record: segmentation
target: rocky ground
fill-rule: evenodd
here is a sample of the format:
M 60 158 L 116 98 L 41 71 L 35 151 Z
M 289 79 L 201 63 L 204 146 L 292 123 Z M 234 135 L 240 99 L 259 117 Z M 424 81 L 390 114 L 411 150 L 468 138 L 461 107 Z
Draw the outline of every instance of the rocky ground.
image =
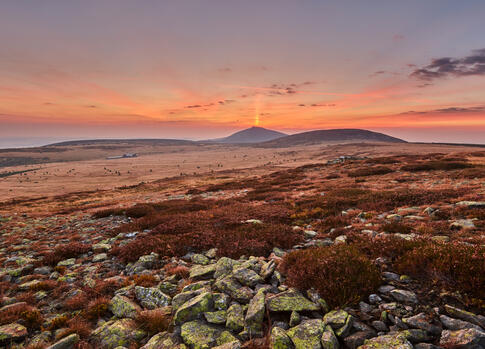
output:
M 485 251 L 485 173 L 480 152 L 468 154 L 429 156 L 371 159 L 350 157 L 233 183 L 227 182 L 207 187 L 186 187 L 184 194 L 167 198 L 176 203 L 177 213 L 170 204 L 139 206 L 130 214 L 131 204 L 100 211 L 82 209 L 64 214 L 36 214 L 31 205 L 8 207 L 1 212 L 0 247 L 0 346 L 14 348 L 357 348 L 485 348 Z M 369 284 L 357 277 L 365 272 L 357 269 L 357 263 L 334 260 L 311 259 L 313 251 L 341 251 L 347 247 L 358 254 L 357 258 L 378 274 L 378 282 Z M 413 253 L 438 250 L 440 258 L 447 258 L 445 267 L 436 259 L 423 259 L 422 270 L 411 263 Z M 302 276 L 295 282 L 295 267 L 288 267 L 293 259 L 298 267 L 297 251 L 310 251 L 301 264 Z M 339 271 L 334 280 L 327 280 L 324 268 L 334 268 Z M 303 274 L 321 270 L 323 276 Z M 381 251 L 370 251 L 373 246 L 384 246 Z M 341 292 L 329 293 L 338 284 Z M 392 249 L 399 251 L 398 256 L 387 253 Z M 467 166 L 449 165 L 466 161 Z M 200 231 L 191 223 L 200 222 Z M 316 269 L 306 265 L 315 261 Z M 410 252 L 410 259 L 400 258 Z M 213 227 L 216 235 L 206 227 Z

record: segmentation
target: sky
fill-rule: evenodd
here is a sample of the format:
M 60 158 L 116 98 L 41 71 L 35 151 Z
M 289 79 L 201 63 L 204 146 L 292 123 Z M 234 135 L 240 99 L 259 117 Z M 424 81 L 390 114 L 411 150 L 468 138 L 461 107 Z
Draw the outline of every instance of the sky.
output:
M 400 1 L 378 0 L 361 1 L 253 0 L 240 1 L 222 0 L 133 1 L 129 0 L 16 0 L 0 2 L 0 145 L 46 142 L 50 140 L 91 138 L 167 138 L 204 139 L 223 136 L 246 127 L 259 126 L 291 133 L 317 129 L 344 128 L 362 128 L 386 133 L 411 141 L 485 143 L 485 0 L 414 0 Z

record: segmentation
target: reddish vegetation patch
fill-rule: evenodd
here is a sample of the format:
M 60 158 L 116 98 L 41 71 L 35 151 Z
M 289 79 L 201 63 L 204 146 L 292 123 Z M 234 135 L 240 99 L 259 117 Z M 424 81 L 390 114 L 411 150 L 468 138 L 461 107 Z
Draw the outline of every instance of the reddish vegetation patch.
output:
M 402 166 L 401 169 L 403 171 L 415 172 L 430 171 L 434 171 L 438 170 L 449 171 L 461 169 L 470 168 L 474 166 L 466 162 L 460 161 L 440 161 L 432 161 L 420 163 L 411 164 Z
M 71 258 L 75 258 L 81 255 L 86 253 L 91 250 L 91 244 L 85 244 L 77 242 L 72 242 L 70 243 L 56 246 L 53 252 L 46 253 L 42 259 L 41 264 L 48 265 L 55 265 L 59 262 L 63 260 Z
M 361 177 L 377 175 L 382 175 L 394 172 L 394 170 L 388 167 L 382 166 L 378 166 L 376 167 L 370 167 L 360 168 L 349 172 L 348 175 L 350 177 Z
M 415 248 L 407 252 L 397 259 L 395 264 L 398 271 L 416 277 L 423 279 L 433 280 L 445 285 L 449 288 L 458 290 L 478 299 L 485 299 L 485 290 L 483 286 L 485 283 L 485 247 L 467 245 L 459 243 L 438 244 L 434 243 L 428 243 L 418 248 Z
M 287 285 L 304 290 L 312 288 L 316 289 L 332 308 L 353 304 L 363 299 L 376 290 L 380 284 L 380 273 L 376 266 L 360 251 L 355 247 L 343 245 L 334 245 L 334 246 L 294 251 L 285 255 L 281 269 L 287 276 Z
M 144 330 L 153 335 L 160 332 L 165 331 L 169 328 L 172 318 L 170 309 L 160 308 L 159 309 L 149 310 L 145 310 L 138 313 L 135 320 L 140 328 Z

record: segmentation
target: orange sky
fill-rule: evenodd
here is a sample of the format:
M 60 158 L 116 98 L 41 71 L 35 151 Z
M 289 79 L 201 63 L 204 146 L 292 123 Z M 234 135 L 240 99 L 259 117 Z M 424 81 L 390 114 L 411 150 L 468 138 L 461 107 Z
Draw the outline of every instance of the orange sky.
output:
M 483 40 L 485 3 L 472 0 L 465 5 L 450 1 L 410 1 L 405 4 L 371 1 L 374 6 L 343 1 L 337 4 L 309 0 L 300 6 L 290 1 L 255 3 L 210 2 L 190 1 L 180 4 L 150 1 L 135 5 L 130 1 L 57 1 L 51 0 L 34 7 L 18 2 L 0 3 L 0 116 L 0 137 L 40 137 L 63 138 L 116 137 L 204 138 L 221 136 L 235 130 L 254 125 L 290 132 L 324 128 L 363 128 L 380 130 L 412 140 L 485 143 L 485 53 Z

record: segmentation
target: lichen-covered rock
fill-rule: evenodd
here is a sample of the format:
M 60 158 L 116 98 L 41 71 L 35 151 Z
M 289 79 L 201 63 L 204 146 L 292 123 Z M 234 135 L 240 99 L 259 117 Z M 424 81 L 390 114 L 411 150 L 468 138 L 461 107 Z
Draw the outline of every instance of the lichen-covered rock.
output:
M 49 349 L 72 349 L 74 346 L 79 340 L 79 335 L 74 333 L 60 340 L 48 347 L 46 348 Z
M 262 325 L 264 316 L 265 308 L 265 295 L 264 290 L 259 290 L 250 302 L 248 308 L 245 319 L 246 327 L 251 336 L 260 335 L 262 331 Z
M 210 261 L 208 257 L 202 254 L 195 254 L 191 256 L 191 262 L 195 264 L 206 265 L 210 263 Z
M 323 319 L 325 325 L 330 325 L 338 337 L 344 337 L 348 335 L 352 327 L 353 321 L 352 316 L 343 310 L 333 310 L 325 315 Z
M 294 347 L 293 343 L 291 339 L 288 335 L 285 330 L 279 327 L 274 327 L 272 328 L 270 341 L 271 339 L 271 348 L 274 349 L 293 349 Z
M 136 314 L 141 310 L 140 306 L 128 298 L 124 296 L 119 295 L 115 295 L 111 300 L 109 304 L 109 309 L 116 317 L 121 318 L 135 318 Z
M 466 321 L 470 322 L 479 326 L 485 329 L 485 317 L 483 316 L 477 315 L 471 312 L 466 311 L 449 305 L 445 305 L 445 309 L 447 313 L 453 317 Z
M 135 286 L 135 294 L 137 299 L 143 307 L 149 309 L 153 309 L 170 305 L 171 301 L 171 297 L 163 293 L 160 289 L 153 287 L 148 287 L 148 288 L 140 286 Z
M 474 328 L 471 328 L 454 331 L 446 330 L 442 332 L 440 342 L 440 346 L 447 348 L 465 348 L 478 349 L 485 348 L 485 331 L 481 331 Z
M 193 280 L 200 280 L 209 279 L 213 277 L 216 270 L 216 264 L 211 264 L 207 265 L 194 265 L 190 270 L 190 278 Z
M 240 341 L 236 340 L 236 341 L 229 342 L 215 347 L 212 349 L 241 349 L 241 345 Z
M 169 333 L 165 331 L 158 334 L 150 338 L 150 340 L 142 347 L 139 349 L 186 349 L 187 347 L 183 344 L 180 343 L 176 335 Z
M 226 327 L 236 332 L 237 332 L 241 331 L 244 327 L 245 323 L 244 318 L 244 311 L 241 305 L 237 303 L 235 303 L 231 305 L 227 311 L 227 314 Z
M 219 291 L 226 293 L 232 298 L 237 301 L 243 303 L 248 303 L 251 299 L 253 297 L 253 293 L 251 289 L 240 284 L 237 281 L 230 277 L 226 277 L 216 281 L 215 286 Z
M 276 264 L 273 259 L 262 265 L 260 275 L 264 280 L 269 278 L 273 273 L 276 267 Z
M 312 302 L 306 298 L 300 293 L 294 290 L 290 290 L 268 297 L 267 302 L 268 310 L 275 312 L 289 311 L 287 312 L 296 311 L 315 311 L 320 309 L 320 306 Z
M 124 346 L 128 347 L 130 343 L 139 341 L 146 336 L 145 332 L 139 329 L 134 320 L 130 319 L 123 319 L 115 321 L 109 321 L 97 328 L 92 332 L 92 336 L 99 344 L 102 348 L 112 349 L 120 346 Z
M 168 295 L 169 295 L 173 296 L 177 291 L 177 285 L 169 282 L 163 281 L 158 286 L 159 290 Z
M 191 299 L 179 307 L 175 313 L 174 318 L 175 324 L 181 324 L 188 321 L 198 318 L 200 314 L 210 311 L 213 305 L 212 293 L 208 292 L 205 292 Z
M 322 320 L 316 319 L 311 319 L 303 322 L 299 325 L 295 327 L 291 328 L 287 331 L 288 336 L 289 336 L 294 344 L 295 349 L 321 349 L 321 338 L 324 331 L 324 324 Z
M 477 330 L 481 330 L 483 329 L 479 326 L 471 323 L 470 322 L 452 318 L 445 315 L 440 315 L 440 321 L 446 329 L 451 330 L 459 330 L 469 328 L 476 328 Z
M 0 326 L 0 344 L 5 343 L 7 343 L 17 341 L 23 339 L 27 334 L 28 333 L 26 327 L 16 323 L 12 323 L 6 325 Z
M 435 335 L 439 335 L 441 332 L 441 328 L 437 326 L 430 323 L 427 318 L 426 314 L 422 313 L 420 313 L 416 315 L 411 317 L 404 318 L 402 319 L 403 323 L 411 327 L 421 329 Z
M 257 283 L 262 283 L 263 281 L 262 277 L 254 271 L 250 269 L 242 267 L 238 267 L 240 268 L 235 268 L 233 274 L 234 278 L 240 282 L 242 284 L 250 287 L 254 287 Z
M 209 312 L 205 312 L 204 315 L 208 323 L 217 324 L 225 324 L 227 319 L 227 314 L 226 310 L 217 310 L 219 311 Z
M 181 326 L 181 336 L 185 344 L 186 344 L 192 349 L 207 349 L 212 348 L 218 345 L 222 345 L 226 343 L 237 341 L 235 337 L 227 331 L 222 331 L 218 328 L 207 324 L 199 320 L 187 322 Z
M 172 306 L 174 310 L 177 310 L 181 305 L 185 303 L 189 300 L 207 291 L 207 290 L 200 289 L 200 290 L 185 292 L 180 293 L 174 296 L 172 300 Z
M 214 293 L 213 296 L 214 304 L 214 308 L 217 310 L 227 310 L 227 309 L 229 306 L 230 298 L 227 294 L 223 293 Z
M 364 345 L 357 347 L 360 349 L 413 349 L 412 344 L 408 341 L 404 335 L 399 333 L 397 334 L 389 335 L 385 335 L 373 338 L 365 341 Z
M 418 303 L 418 300 L 415 293 L 411 291 L 399 289 L 394 289 L 389 292 L 397 301 L 407 303 L 414 303 L 414 304 Z
M 321 344 L 323 349 L 338 349 L 339 347 L 339 343 L 337 338 L 331 326 L 328 325 L 324 327 L 324 329 L 323 333 L 321 337 Z
M 301 317 L 299 313 L 295 311 L 292 311 L 290 317 L 289 326 L 292 327 L 297 326 L 301 321 Z
M 218 279 L 219 278 L 230 275 L 232 272 L 234 266 L 239 264 L 239 262 L 227 257 L 222 257 L 217 261 L 216 265 L 216 269 L 214 274 L 214 278 Z

